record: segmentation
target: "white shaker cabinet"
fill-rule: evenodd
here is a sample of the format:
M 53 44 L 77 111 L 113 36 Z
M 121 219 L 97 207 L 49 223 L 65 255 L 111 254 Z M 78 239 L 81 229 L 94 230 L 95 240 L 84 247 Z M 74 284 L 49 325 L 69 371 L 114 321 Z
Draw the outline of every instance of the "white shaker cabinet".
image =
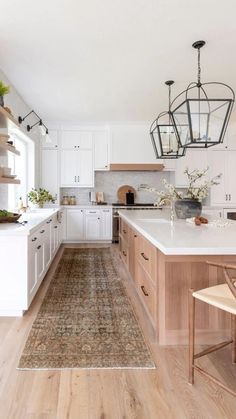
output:
M 93 157 L 93 153 L 92 150 L 61 150 L 61 186 L 66 187 L 93 187 L 94 185 Z
M 112 240 L 112 210 L 110 209 L 102 209 L 101 212 L 101 239 L 104 240 Z
M 84 210 L 82 209 L 67 209 L 66 212 L 66 220 L 67 230 L 66 239 L 69 240 L 77 240 L 79 241 L 84 239 Z
M 97 170 L 109 170 L 109 149 L 110 151 L 109 142 L 109 135 L 108 131 L 96 131 L 93 133 L 94 141 L 94 169 Z
M 44 188 L 49 191 L 52 195 L 54 197 L 57 199 L 58 193 L 59 184 L 58 179 L 59 174 L 58 165 L 58 151 L 53 149 L 42 149 L 42 153 L 41 176 L 41 187 Z
M 100 210 L 86 210 L 85 215 L 85 239 L 89 241 L 90 240 L 99 240 L 100 238 L 101 218 Z
M 236 186 L 235 179 L 236 155 L 236 151 L 229 151 L 217 150 L 210 152 L 209 156 L 210 176 L 213 177 L 221 173 L 222 173 L 222 177 L 219 181 L 219 185 L 213 186 L 211 189 L 211 205 L 222 205 L 222 204 L 231 206 L 236 204 Z
M 88 149 L 92 150 L 93 142 L 92 131 L 80 130 L 63 130 L 61 133 L 61 148 L 64 149 Z

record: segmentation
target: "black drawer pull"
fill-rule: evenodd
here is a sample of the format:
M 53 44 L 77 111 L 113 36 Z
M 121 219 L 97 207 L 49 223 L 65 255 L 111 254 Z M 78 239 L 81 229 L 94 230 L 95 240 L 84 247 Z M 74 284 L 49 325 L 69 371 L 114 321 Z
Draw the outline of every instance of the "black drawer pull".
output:
M 128 232 L 124 229 L 123 228 L 123 233 L 126 234 Z
M 41 245 L 37 246 L 37 247 L 38 251 L 41 247 Z
M 54 226 L 55 229 L 59 228 L 57 227 L 59 226 Z
M 134 238 L 137 238 L 137 236 L 138 235 L 134 234 Z
M 47 224 L 51 223 L 52 219 L 51 219 L 47 221 Z
M 125 257 L 127 256 L 126 252 L 124 251 L 122 252 Z
M 46 231 L 44 230 L 40 231 L 40 233 L 42 234 Z
M 141 289 L 143 293 L 145 296 L 149 296 L 149 295 L 146 291 L 144 286 L 141 286 Z
M 36 241 L 37 239 L 37 237 L 34 237 L 32 240 L 32 242 Z
M 142 251 L 141 255 L 144 259 L 144 260 L 148 261 L 150 259 L 146 256 L 145 255 Z

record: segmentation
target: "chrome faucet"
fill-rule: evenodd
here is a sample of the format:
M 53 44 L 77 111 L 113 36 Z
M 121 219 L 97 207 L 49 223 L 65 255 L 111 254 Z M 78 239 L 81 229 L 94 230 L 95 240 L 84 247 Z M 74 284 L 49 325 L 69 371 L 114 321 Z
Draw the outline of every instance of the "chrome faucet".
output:
M 174 209 L 173 200 L 169 198 L 162 198 L 159 203 L 160 206 L 161 204 L 161 206 L 165 204 L 167 202 L 171 203 L 170 204 L 170 218 L 171 224 L 173 224 L 174 218 Z

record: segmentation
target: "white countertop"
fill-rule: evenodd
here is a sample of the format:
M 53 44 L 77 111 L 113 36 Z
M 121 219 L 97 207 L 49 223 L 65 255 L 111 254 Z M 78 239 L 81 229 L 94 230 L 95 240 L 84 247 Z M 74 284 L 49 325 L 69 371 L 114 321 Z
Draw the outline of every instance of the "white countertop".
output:
M 45 208 L 30 211 L 23 214 L 19 219 L 20 222 L 27 221 L 27 224 L 23 225 L 16 223 L 0 223 L 0 236 L 8 236 L 29 235 L 33 233 L 42 224 L 49 218 L 53 215 L 58 212 L 59 208 Z
M 236 221 L 232 221 L 228 220 L 228 225 L 220 227 L 210 223 L 206 225 L 197 226 L 189 223 L 184 220 L 175 219 L 172 226 L 170 220 L 169 210 L 164 209 L 160 211 L 133 211 L 123 210 L 119 211 L 120 217 L 126 221 L 162 252 L 166 255 L 236 255 Z

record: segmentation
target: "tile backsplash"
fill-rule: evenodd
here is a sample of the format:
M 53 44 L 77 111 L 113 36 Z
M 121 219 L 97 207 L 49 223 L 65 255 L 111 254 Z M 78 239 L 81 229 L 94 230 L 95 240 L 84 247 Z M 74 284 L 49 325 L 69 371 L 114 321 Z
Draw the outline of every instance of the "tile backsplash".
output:
M 169 172 L 145 171 L 146 172 L 136 171 L 113 171 L 106 172 L 100 171 L 102 172 L 95 172 L 95 188 L 61 188 L 61 200 L 64 195 L 75 195 L 78 204 L 89 204 L 89 192 L 92 191 L 98 192 L 99 191 L 104 192 L 104 198 L 107 203 L 117 202 L 117 191 L 120 186 L 125 185 L 129 185 L 135 188 L 136 192 L 136 197 L 135 202 L 152 203 L 156 200 L 156 194 L 141 190 L 137 191 L 140 184 L 147 184 L 152 187 L 163 189 L 162 181 L 165 177 L 169 182 L 170 178 Z

